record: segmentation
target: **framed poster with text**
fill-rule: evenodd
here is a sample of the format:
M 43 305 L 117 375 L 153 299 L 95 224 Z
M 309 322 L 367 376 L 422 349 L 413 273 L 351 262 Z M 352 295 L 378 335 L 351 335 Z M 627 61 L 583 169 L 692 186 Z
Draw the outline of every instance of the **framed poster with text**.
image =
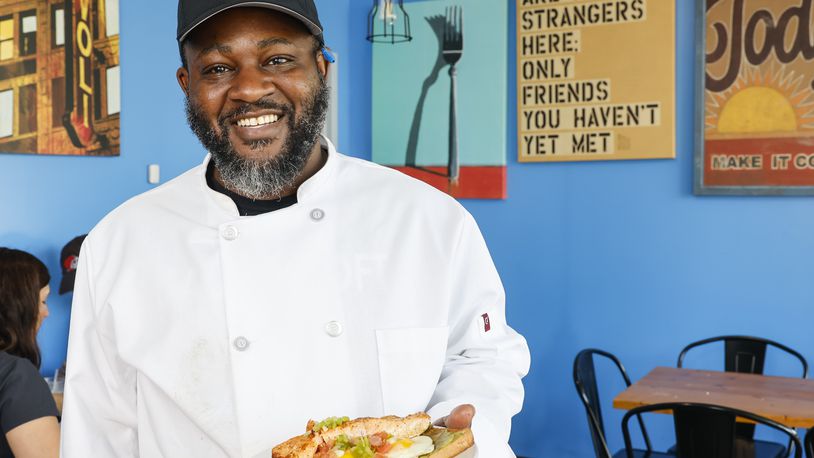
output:
M 541 162 L 675 158 L 675 0 L 517 0 L 518 158 L 519 162 Z
M 695 194 L 762 195 L 814 194 L 814 56 L 812 0 L 707 0 L 697 2 L 697 29 L 699 53 L 696 93 L 698 106 L 696 118 Z

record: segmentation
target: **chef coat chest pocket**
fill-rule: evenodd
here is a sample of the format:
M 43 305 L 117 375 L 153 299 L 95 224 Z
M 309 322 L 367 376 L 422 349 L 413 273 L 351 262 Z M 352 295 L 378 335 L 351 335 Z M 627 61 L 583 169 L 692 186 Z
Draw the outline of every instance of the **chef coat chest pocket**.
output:
M 426 409 L 439 380 L 446 356 L 448 333 L 448 327 L 435 327 L 433 328 L 413 328 L 380 330 L 376 330 L 380 377 L 385 415 L 405 415 Z

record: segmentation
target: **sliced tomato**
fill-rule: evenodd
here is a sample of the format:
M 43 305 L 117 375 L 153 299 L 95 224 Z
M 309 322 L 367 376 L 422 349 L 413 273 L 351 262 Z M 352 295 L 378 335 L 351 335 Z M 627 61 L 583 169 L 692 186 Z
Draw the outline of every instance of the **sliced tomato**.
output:
M 371 445 L 375 452 L 380 453 L 387 453 L 393 446 L 387 441 L 391 436 L 385 432 L 380 432 L 373 435 L 369 436 L 369 441 Z
M 390 442 L 385 441 L 382 445 L 376 449 L 377 453 L 385 454 L 390 451 L 393 447 L 393 444 L 388 443 Z

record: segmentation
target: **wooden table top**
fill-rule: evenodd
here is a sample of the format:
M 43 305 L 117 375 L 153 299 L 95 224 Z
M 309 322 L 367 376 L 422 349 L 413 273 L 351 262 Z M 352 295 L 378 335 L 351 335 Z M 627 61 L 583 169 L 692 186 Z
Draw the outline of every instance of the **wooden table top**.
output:
M 57 408 L 60 414 L 61 414 L 62 410 L 63 400 L 63 393 L 52 393 L 52 395 L 54 399 L 57 406 Z
M 721 405 L 751 412 L 768 418 L 791 427 L 808 428 L 814 426 L 814 380 L 806 379 L 715 371 L 684 369 L 669 367 L 657 367 L 617 396 L 613 402 L 613 407 L 626 410 L 639 406 L 667 402 L 695 402 Z

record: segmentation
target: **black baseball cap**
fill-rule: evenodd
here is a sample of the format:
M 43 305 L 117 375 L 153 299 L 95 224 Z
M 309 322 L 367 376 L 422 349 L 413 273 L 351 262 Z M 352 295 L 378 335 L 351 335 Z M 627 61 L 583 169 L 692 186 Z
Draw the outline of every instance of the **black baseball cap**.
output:
M 317 9 L 313 0 L 270 0 L 256 1 L 234 0 L 179 0 L 178 7 L 178 19 L 177 38 L 180 45 L 192 30 L 210 18 L 228 9 L 239 7 L 258 7 L 272 9 L 289 15 L 302 22 L 308 29 L 320 42 L 324 43 L 322 26 L 319 20 Z
M 60 295 L 73 291 L 77 266 L 79 258 L 80 250 L 82 244 L 87 234 L 74 238 L 64 246 L 61 252 L 60 261 L 62 272 L 62 277 L 59 289 Z

